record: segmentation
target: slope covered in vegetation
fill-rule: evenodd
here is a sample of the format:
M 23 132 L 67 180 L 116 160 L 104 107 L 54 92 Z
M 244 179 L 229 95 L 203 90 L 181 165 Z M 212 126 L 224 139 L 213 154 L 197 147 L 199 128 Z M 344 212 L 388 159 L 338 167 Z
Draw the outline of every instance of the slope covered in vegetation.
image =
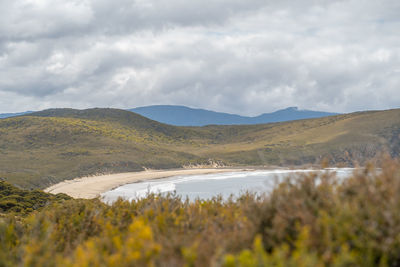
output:
M 386 161 L 379 171 L 369 166 L 345 181 L 338 181 L 332 173 L 326 173 L 318 177 L 314 174 L 298 177 L 291 177 L 280 185 L 268 196 L 258 197 L 249 194 L 223 202 L 219 197 L 210 200 L 189 202 L 172 195 L 166 196 L 151 195 L 144 199 L 131 202 L 119 201 L 109 206 L 97 200 L 71 200 L 49 206 L 24 218 L 9 214 L 0 218 L 0 266 L 185 266 L 398 266 L 400 261 L 400 164 L 394 161 Z
M 35 190 L 31 191 L 20 189 L 4 181 L 0 181 L 0 214 L 3 213 L 27 214 L 36 210 L 41 210 L 42 208 L 55 202 L 59 202 L 70 199 L 72 198 L 64 194 L 56 194 L 58 195 L 49 194 L 39 190 Z
M 227 165 L 297 165 L 318 163 L 322 158 L 329 157 L 331 164 L 351 165 L 355 161 L 362 163 L 384 150 L 394 156 L 398 156 L 400 149 L 400 110 L 365 112 L 334 116 L 324 118 L 278 123 L 254 125 L 190 127 L 176 127 L 156 122 L 127 111 L 112 109 L 92 109 L 88 110 L 54 109 L 35 113 L 19 117 L 0 120 L 0 176 L 12 183 L 27 188 L 42 188 L 66 179 L 99 173 L 137 171 L 147 168 L 159 169 L 176 168 L 186 165 L 204 164 L 212 161 Z

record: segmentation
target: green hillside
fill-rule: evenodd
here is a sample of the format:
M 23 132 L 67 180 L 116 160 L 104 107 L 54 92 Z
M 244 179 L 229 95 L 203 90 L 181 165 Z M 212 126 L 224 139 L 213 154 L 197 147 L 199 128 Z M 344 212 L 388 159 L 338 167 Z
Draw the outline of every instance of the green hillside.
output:
M 53 109 L 18 117 L 0 120 L 0 176 L 12 183 L 27 188 L 42 188 L 63 180 L 97 173 L 137 171 L 147 168 L 178 168 L 184 165 L 206 163 L 210 160 L 228 165 L 294 165 L 317 163 L 324 157 L 328 157 L 332 164 L 352 164 L 354 160 L 360 162 L 373 157 L 380 151 L 385 150 L 393 156 L 399 156 L 400 110 L 377 111 L 356 113 L 323 118 L 271 124 L 238 126 L 175 127 L 153 121 L 131 112 L 114 109 L 91 109 L 87 110 Z

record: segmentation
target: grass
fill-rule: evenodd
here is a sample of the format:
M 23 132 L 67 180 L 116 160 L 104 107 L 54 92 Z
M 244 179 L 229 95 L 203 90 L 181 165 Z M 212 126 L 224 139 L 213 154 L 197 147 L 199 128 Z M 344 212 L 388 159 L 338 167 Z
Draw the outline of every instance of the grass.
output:
M 400 164 L 397 160 L 383 159 L 379 169 L 368 163 L 365 168 L 354 173 L 352 177 L 340 182 L 333 173 L 327 172 L 319 175 L 315 173 L 289 177 L 275 188 L 271 194 L 259 197 L 249 194 L 225 201 L 218 197 L 208 200 L 186 201 L 174 195 L 162 196 L 153 194 L 143 199 L 130 202 L 120 200 L 112 205 L 107 205 L 98 200 L 67 200 L 53 203 L 38 211 L 32 211 L 28 214 L 8 213 L 0 217 L 0 266 L 7 266 L 227 266 L 386 266 L 400 266 Z M 27 194 L 22 190 L 15 194 Z
M 331 164 L 351 165 L 356 161 L 362 164 L 384 150 L 395 157 L 399 155 L 400 143 L 400 110 L 364 112 L 307 120 L 259 125 L 233 126 L 179 127 L 159 123 L 127 111 L 112 109 L 92 109 L 88 110 L 56 109 L 31 114 L 24 116 L 0 120 L 0 176 L 12 183 L 25 188 L 42 188 L 66 179 L 101 173 L 135 171 L 151 168 L 161 169 L 176 168 L 186 165 L 206 164 L 210 159 L 229 165 L 290 165 L 317 164 L 324 158 L 329 158 Z

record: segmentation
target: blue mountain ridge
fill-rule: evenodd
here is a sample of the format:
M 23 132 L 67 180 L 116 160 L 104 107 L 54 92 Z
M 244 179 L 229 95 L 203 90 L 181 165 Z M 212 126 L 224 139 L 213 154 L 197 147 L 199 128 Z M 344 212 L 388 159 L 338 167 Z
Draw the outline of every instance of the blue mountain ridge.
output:
M 150 106 L 146 106 L 129 109 L 127 110 L 159 122 L 177 126 L 194 126 L 217 125 L 240 125 L 263 124 L 267 123 L 316 118 L 336 115 L 339 113 L 334 113 L 306 110 L 301 110 L 296 107 L 291 107 L 270 113 L 265 113 L 258 116 L 252 117 L 238 115 L 201 109 L 197 109 L 184 106 L 172 105 L 154 105 Z M 34 111 L 27 111 L 25 112 L 0 114 L 0 119 L 30 114 Z
M 267 123 L 316 118 L 337 115 L 339 113 L 334 113 L 306 110 L 301 110 L 296 107 L 291 107 L 270 113 L 266 113 L 253 117 L 242 116 L 234 114 L 210 111 L 210 110 L 190 108 L 185 106 L 169 105 L 155 105 L 151 106 L 147 106 L 134 108 L 128 110 L 159 122 L 177 126 L 194 126 L 217 125 L 264 124 Z
M 26 111 L 26 112 L 10 113 L 6 113 L 0 114 L 0 119 L 5 118 L 14 117 L 24 115 L 25 115 L 35 112 L 33 111 Z

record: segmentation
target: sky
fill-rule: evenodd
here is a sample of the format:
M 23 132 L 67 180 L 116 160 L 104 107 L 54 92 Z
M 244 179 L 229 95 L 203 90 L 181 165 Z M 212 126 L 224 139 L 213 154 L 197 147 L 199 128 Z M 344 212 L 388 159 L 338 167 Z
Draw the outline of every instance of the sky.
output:
M 0 113 L 61 107 L 83 108 L 100 107 L 129 108 L 159 104 L 176 104 L 246 115 L 255 115 L 292 106 L 308 109 L 335 112 L 350 112 L 362 110 L 400 108 L 400 0 L 394 0 L 223 0 L 0 0 Z

